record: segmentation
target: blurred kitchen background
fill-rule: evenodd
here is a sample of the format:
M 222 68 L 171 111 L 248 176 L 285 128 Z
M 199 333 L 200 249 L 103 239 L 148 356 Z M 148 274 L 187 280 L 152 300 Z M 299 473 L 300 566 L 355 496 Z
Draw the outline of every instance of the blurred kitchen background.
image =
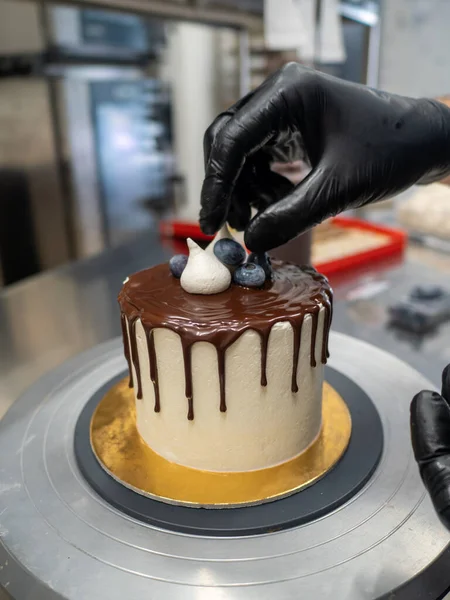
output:
M 199 207 L 199 195 L 203 174 L 202 138 L 205 129 L 217 114 L 264 80 L 267 75 L 289 60 L 297 60 L 349 80 L 407 95 L 445 97 L 450 90 L 450 2 L 443 0 L 314 0 L 79 0 L 67 3 L 0 0 L 0 281 L 6 286 L 38 272 L 115 247 L 147 230 L 154 236 L 161 218 L 195 223 Z M 364 218 L 389 221 L 402 218 L 390 202 L 361 213 Z M 410 230 L 420 229 L 412 222 Z

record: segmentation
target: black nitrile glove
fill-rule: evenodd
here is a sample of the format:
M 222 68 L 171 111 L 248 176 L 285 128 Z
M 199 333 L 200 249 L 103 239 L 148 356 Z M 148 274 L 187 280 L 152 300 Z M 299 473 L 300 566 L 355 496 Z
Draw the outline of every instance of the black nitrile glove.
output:
M 204 141 L 206 172 L 202 193 L 201 226 L 205 233 L 214 234 L 227 219 L 234 228 L 245 229 L 245 244 L 253 251 L 265 251 L 278 246 L 329 217 L 349 208 L 355 208 L 393 195 L 418 182 L 427 183 L 441 178 L 450 171 L 450 109 L 436 101 L 425 99 L 412 99 L 381 92 L 332 77 L 291 62 L 274 74 L 258 88 L 216 119 L 206 132 Z M 311 173 L 295 188 L 286 178 L 272 172 L 269 165 L 274 161 L 290 162 L 301 158 L 307 160 L 312 168 Z M 255 206 L 260 213 L 250 222 L 250 205 Z
M 441 520 L 448 529 L 450 529 L 450 380 L 450 364 L 443 372 L 442 381 L 442 395 L 429 391 L 422 391 L 414 397 L 411 406 L 411 434 L 414 452 L 419 468 L 422 479 L 432 499 L 435 508 Z

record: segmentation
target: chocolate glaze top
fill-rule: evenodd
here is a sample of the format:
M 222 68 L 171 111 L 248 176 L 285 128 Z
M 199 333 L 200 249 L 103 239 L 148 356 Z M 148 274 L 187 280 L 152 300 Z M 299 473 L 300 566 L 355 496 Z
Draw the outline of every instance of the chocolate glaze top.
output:
M 271 329 L 276 322 L 290 322 L 294 332 L 294 349 L 292 371 L 292 392 L 298 392 L 296 377 L 302 326 L 305 315 L 312 316 L 311 366 L 315 366 L 315 345 L 319 311 L 322 307 L 326 310 L 321 357 L 324 364 L 328 355 L 328 334 L 331 321 L 331 308 L 332 292 L 326 278 L 311 267 L 301 267 L 273 260 L 273 278 L 261 289 L 248 289 L 233 284 L 224 292 L 213 295 L 196 295 L 185 292 L 177 279 L 172 276 L 167 263 L 131 275 L 119 294 L 126 359 L 134 364 L 137 382 L 133 382 L 130 368 L 130 385 L 137 385 L 137 398 L 142 397 L 140 370 L 134 331 L 135 323 L 139 318 L 148 337 L 151 377 L 155 387 L 155 412 L 160 410 L 156 357 L 152 333 L 155 328 L 169 328 L 180 335 L 185 365 L 186 396 L 188 401 L 188 418 L 193 419 L 193 398 L 191 364 L 191 348 L 194 342 L 203 341 L 213 343 L 218 353 L 218 363 L 221 394 L 220 411 L 226 411 L 225 388 L 225 351 L 245 330 L 252 329 L 261 336 L 261 385 L 267 385 L 266 372 L 267 344 Z

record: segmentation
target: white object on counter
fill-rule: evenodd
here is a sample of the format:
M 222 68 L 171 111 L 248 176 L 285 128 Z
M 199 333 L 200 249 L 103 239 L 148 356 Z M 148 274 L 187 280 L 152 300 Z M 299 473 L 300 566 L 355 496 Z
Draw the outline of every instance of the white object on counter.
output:
M 411 232 L 435 236 L 442 239 L 450 240 L 450 187 L 440 183 L 435 183 L 430 185 L 417 187 L 413 195 L 402 203 L 398 210 L 398 219 L 401 225 L 408 229 Z

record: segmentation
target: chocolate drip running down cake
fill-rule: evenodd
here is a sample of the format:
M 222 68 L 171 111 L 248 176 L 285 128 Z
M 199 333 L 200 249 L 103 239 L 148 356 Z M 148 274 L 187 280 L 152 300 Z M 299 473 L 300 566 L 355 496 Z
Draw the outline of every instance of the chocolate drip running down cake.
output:
M 304 451 L 318 436 L 321 426 L 323 367 L 327 360 L 332 293 L 326 278 L 313 269 L 274 261 L 272 279 L 261 289 L 249 289 L 233 284 L 223 292 L 211 295 L 188 294 L 164 264 L 136 273 L 126 281 L 119 295 L 124 347 L 136 400 L 136 423 L 141 437 L 153 450 L 170 461 L 194 468 L 215 471 L 244 471 L 267 468 L 291 459 Z

